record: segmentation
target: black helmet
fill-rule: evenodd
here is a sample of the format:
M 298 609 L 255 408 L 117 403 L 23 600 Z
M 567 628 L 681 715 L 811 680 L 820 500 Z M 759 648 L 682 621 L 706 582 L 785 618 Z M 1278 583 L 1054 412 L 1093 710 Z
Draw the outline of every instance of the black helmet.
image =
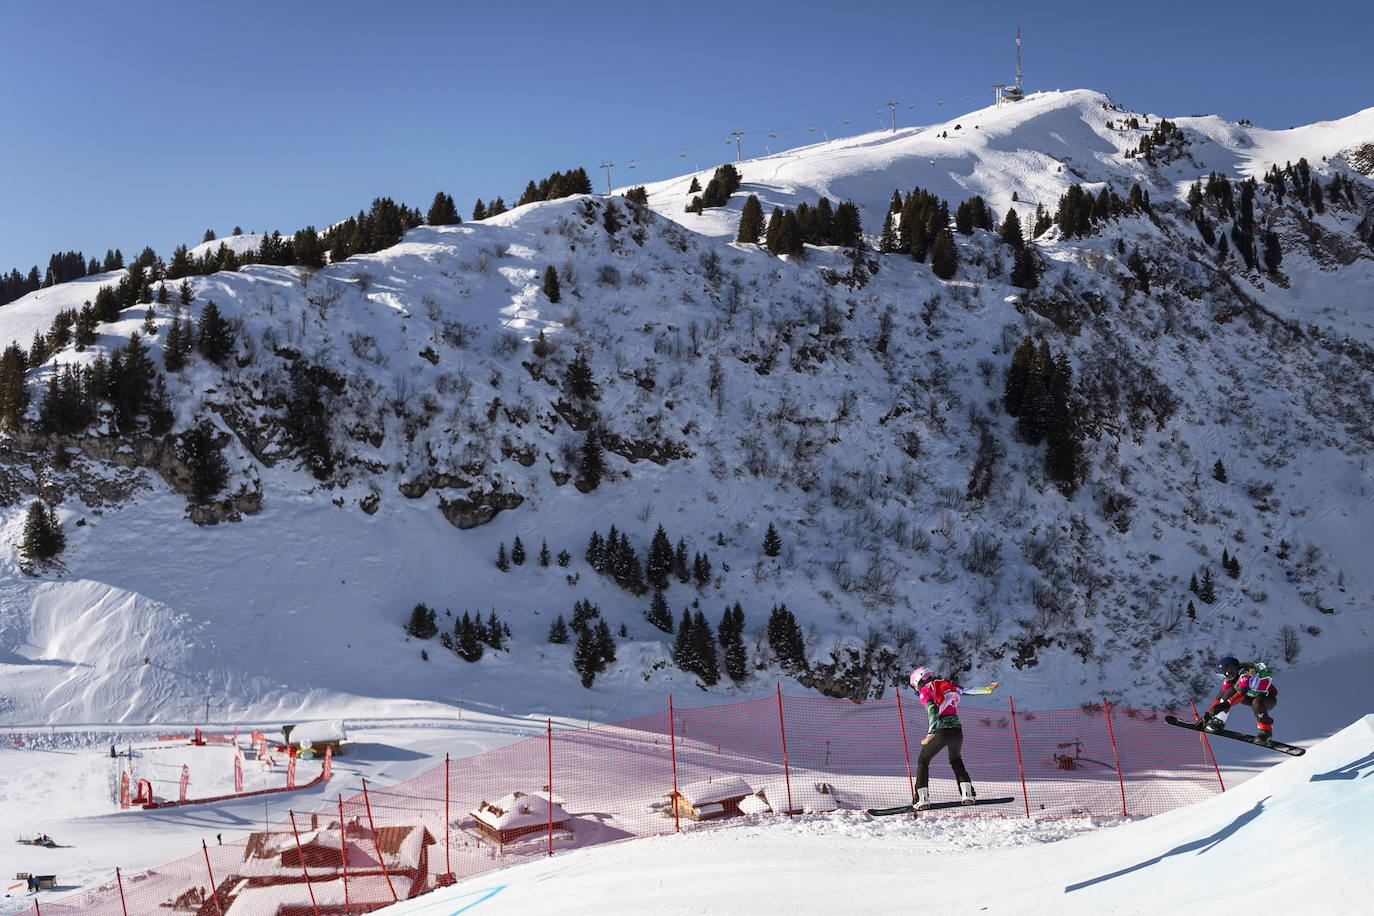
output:
M 1215 663 L 1218 670 L 1223 670 L 1229 667 L 1239 667 L 1240 663 L 1238 659 L 1233 656 L 1224 656 Z

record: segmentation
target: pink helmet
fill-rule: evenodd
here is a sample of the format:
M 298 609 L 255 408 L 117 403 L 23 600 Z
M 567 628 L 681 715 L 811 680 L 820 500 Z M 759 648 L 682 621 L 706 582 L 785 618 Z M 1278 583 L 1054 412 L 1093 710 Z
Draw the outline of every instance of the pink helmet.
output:
M 935 677 L 933 670 L 927 666 L 919 666 L 910 674 L 910 683 L 913 688 L 918 689 L 926 682 Z

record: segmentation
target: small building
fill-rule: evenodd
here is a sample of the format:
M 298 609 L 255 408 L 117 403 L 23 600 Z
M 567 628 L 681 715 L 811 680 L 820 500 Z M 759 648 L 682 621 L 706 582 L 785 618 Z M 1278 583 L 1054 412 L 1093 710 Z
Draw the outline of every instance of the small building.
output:
M 799 780 L 793 780 L 790 785 L 790 792 L 788 785 L 781 781 L 770 784 L 760 791 L 773 811 L 780 814 L 802 814 L 823 813 L 838 810 L 840 806 L 834 794 L 834 788 L 830 783 Z
M 494 802 L 482 801 L 476 811 L 470 812 L 479 830 L 499 843 L 504 844 L 520 837 L 548 830 L 551 824 L 554 829 L 568 829 L 571 818 L 558 801 L 543 793 L 528 794 L 516 791 Z
M 745 797 L 753 794 L 752 788 L 740 776 L 726 776 L 679 786 L 678 791 L 666 793 L 677 815 L 699 821 L 741 814 L 740 803 Z
M 283 736 L 282 747 L 295 748 L 301 756 L 323 756 L 327 747 L 331 748 L 334 756 L 340 756 L 343 752 L 342 744 L 348 739 L 342 721 L 316 721 L 282 726 L 281 731 Z
M 294 831 L 257 832 L 250 835 L 242 861 L 218 884 L 218 906 L 204 894 L 183 904 L 203 916 L 273 913 L 283 916 L 307 916 L 345 912 L 344 879 L 346 865 L 348 904 L 354 912 L 373 909 L 397 899 L 405 900 L 429 889 L 429 848 L 437 841 L 424 825 L 381 827 L 374 832 L 354 819 L 341 828 L 337 820 L 321 827 L 321 820 L 312 815 L 311 828 Z M 310 910 L 312 889 L 318 910 Z M 180 900 L 165 904 L 176 909 Z

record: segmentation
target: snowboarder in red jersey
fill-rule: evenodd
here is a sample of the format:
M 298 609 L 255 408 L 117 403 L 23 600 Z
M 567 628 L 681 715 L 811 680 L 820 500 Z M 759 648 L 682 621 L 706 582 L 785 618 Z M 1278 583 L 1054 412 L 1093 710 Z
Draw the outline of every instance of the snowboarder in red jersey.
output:
M 1271 673 L 1263 662 L 1239 661 L 1235 656 L 1225 656 L 1216 663 L 1223 681 L 1220 691 L 1200 721 L 1207 732 L 1223 728 L 1232 707 L 1243 704 L 1251 707 L 1255 715 L 1258 733 L 1254 740 L 1255 744 L 1268 745 L 1272 742 L 1273 720 L 1269 713 L 1277 703 L 1277 690 Z
M 998 686 L 997 681 L 984 688 L 968 689 L 938 677 L 929 667 L 920 666 L 911 673 L 910 682 L 925 706 L 929 721 L 928 733 L 923 740 L 918 759 L 913 806 L 917 811 L 930 807 L 928 776 L 930 763 L 942 749 L 948 749 L 949 761 L 959 785 L 961 800 L 965 805 L 975 804 L 975 790 L 961 756 L 963 737 L 962 727 L 957 714 L 958 701 L 962 695 L 982 695 L 992 693 Z

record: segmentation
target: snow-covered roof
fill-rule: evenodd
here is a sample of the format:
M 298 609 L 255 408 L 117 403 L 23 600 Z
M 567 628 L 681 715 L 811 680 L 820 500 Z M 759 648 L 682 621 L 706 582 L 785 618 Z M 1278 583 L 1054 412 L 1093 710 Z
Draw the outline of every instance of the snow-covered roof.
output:
M 678 794 L 699 811 L 703 805 L 720 801 L 736 799 L 752 794 L 753 790 L 743 778 L 738 776 L 723 776 L 679 786 Z
M 329 742 L 340 742 L 346 740 L 347 736 L 342 721 L 334 720 L 305 722 L 295 725 L 291 730 L 289 739 L 290 743 L 299 745 L 307 741 L 312 743 Z
M 475 818 L 491 828 L 504 831 L 554 822 L 565 821 L 570 817 L 563 808 L 540 793 L 528 794 L 516 791 L 493 802 L 484 802 L 472 813 Z

